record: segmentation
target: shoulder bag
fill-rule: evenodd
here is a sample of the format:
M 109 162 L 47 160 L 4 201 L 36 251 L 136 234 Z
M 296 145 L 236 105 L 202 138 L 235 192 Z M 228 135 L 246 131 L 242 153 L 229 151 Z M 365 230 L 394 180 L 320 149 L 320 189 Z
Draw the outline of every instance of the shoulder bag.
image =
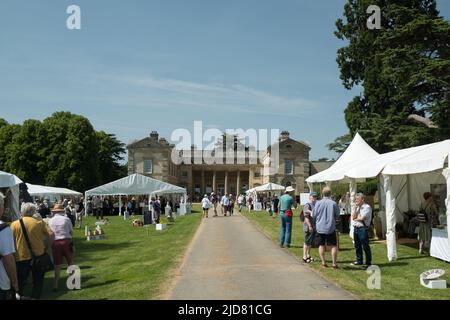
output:
M 32 268 L 39 272 L 45 273 L 46 272 L 54 270 L 54 265 L 50 257 L 47 252 L 39 256 L 35 255 L 32 249 L 31 244 L 26 228 L 22 219 L 20 219 L 21 228 L 27 244 L 29 250 L 32 257 L 32 261 L 31 264 Z

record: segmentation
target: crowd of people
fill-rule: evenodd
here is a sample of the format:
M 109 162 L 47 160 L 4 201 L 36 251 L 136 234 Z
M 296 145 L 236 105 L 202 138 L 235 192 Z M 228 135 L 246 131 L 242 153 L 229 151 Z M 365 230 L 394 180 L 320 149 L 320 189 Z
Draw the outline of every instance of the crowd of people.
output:
M 4 213 L 4 196 L 0 192 L 0 255 L 2 263 L 0 263 L 0 300 L 31 299 L 39 299 L 42 293 L 46 269 L 43 268 L 42 261 L 46 261 L 47 250 L 51 251 L 53 259 L 49 260 L 48 269 L 54 269 L 53 291 L 58 291 L 61 268 L 65 259 L 68 266 L 72 265 L 74 252 L 74 246 L 72 238 L 74 222 L 68 215 L 66 208 L 71 206 L 70 202 L 62 203 L 55 203 L 53 207 L 45 209 L 39 204 L 28 202 L 22 203 L 20 211 L 21 218 L 13 222 L 9 225 L 1 221 Z M 31 294 L 26 296 L 27 281 L 31 273 L 32 279 Z
M 308 202 L 304 206 L 299 218 L 303 221 L 304 242 L 302 259 L 306 263 L 310 263 L 315 260 L 310 256 L 311 248 L 315 243 L 319 248 L 319 255 L 322 266 L 326 268 L 328 265 L 325 256 L 327 246 L 330 247 L 331 253 L 332 267 L 337 270 L 338 242 L 337 222 L 340 220 L 341 211 L 336 202 L 331 199 L 331 188 L 325 187 L 322 191 L 322 199 L 318 201 L 318 195 L 315 191 L 310 193 Z M 356 196 L 355 206 L 351 211 L 351 221 L 353 228 L 353 236 L 356 255 L 356 260 L 352 264 L 360 267 L 365 270 L 372 264 L 372 258 L 371 249 L 369 243 L 369 229 L 372 217 L 372 208 L 365 202 L 363 193 L 358 193 Z M 285 194 L 280 197 L 278 207 L 281 217 L 280 246 L 289 248 L 291 244 L 293 217 L 293 210 L 298 206 L 292 195 L 294 189 L 291 187 L 286 187 Z M 365 262 L 364 260 L 363 252 L 365 256 Z
M 221 196 L 212 191 L 209 197 L 206 193 L 200 202 L 202 207 L 203 213 L 203 218 L 208 218 L 210 209 L 214 210 L 213 211 L 213 217 L 219 216 L 218 211 L 219 206 L 221 216 L 232 216 L 234 212 L 236 205 L 239 212 L 241 212 L 245 206 L 245 208 L 253 209 L 253 200 L 251 196 L 247 196 L 243 194 L 240 194 L 236 196 L 232 194 L 225 194 Z

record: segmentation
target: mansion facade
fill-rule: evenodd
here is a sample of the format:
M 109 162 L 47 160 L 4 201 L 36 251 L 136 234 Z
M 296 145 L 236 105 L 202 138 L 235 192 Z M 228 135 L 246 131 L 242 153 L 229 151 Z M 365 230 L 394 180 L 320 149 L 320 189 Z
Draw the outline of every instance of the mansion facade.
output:
M 195 154 L 202 154 L 203 150 L 197 150 L 193 145 L 188 153 L 188 157 L 183 158 L 183 151 L 174 150 L 175 146 L 160 136 L 156 131 L 152 131 L 148 137 L 134 142 L 128 145 L 128 174 L 138 173 L 185 188 L 192 199 L 201 198 L 205 193 L 209 194 L 213 191 L 221 195 L 225 193 L 234 195 L 242 193 L 251 188 L 270 182 L 293 187 L 296 194 L 309 191 L 305 179 L 309 176 L 330 166 L 332 162 L 323 163 L 311 162 L 309 158 L 310 147 L 307 143 L 291 139 L 287 131 L 282 132 L 276 144 L 278 151 L 278 165 L 275 170 L 269 174 L 267 168 L 268 162 L 259 159 L 270 159 L 271 150 L 276 150 L 273 145 L 262 151 L 261 157 L 256 161 L 250 161 L 249 156 L 251 151 L 248 146 L 243 148 L 245 159 L 237 158 L 238 152 L 234 153 L 234 159 L 212 163 L 204 160 L 192 161 Z M 179 153 L 183 161 L 172 162 L 173 151 Z M 240 142 L 234 136 L 234 151 Z

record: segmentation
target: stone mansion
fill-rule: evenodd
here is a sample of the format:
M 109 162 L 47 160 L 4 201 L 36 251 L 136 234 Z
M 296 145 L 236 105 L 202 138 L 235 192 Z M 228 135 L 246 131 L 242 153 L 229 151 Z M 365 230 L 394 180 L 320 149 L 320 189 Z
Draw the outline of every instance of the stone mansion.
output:
M 302 141 L 297 141 L 289 137 L 289 132 L 283 130 L 278 140 L 279 159 L 277 168 L 271 175 L 267 174 L 268 170 L 264 170 L 265 163 L 249 161 L 248 157 L 249 148 L 245 146 L 245 161 L 225 161 L 221 164 L 216 163 L 208 164 L 203 161 L 198 165 L 193 161 L 184 161 L 179 164 L 173 164 L 171 155 L 175 146 L 160 136 L 156 131 L 152 131 L 148 137 L 134 142 L 128 145 L 128 174 L 138 173 L 179 186 L 186 188 L 192 199 L 197 199 L 213 191 L 221 195 L 225 193 L 234 195 L 244 192 L 249 189 L 266 183 L 271 182 L 295 188 L 295 195 L 309 190 L 304 180 L 311 175 L 323 170 L 330 166 L 332 162 L 309 161 L 310 146 Z M 261 158 L 269 157 L 273 145 L 262 151 L 266 155 Z M 193 155 L 197 151 L 193 145 L 189 154 Z M 239 143 L 235 137 L 235 145 Z

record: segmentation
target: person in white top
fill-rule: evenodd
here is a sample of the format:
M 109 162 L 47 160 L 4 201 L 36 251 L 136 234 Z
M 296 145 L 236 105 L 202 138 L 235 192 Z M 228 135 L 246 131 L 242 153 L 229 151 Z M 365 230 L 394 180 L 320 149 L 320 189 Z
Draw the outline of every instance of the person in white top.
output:
M 13 234 L 9 226 L 1 221 L 4 211 L 4 196 L 0 191 L 0 300 L 14 300 L 19 289 L 17 276 L 15 256 L 15 247 Z
M 357 260 L 351 264 L 362 266 L 363 269 L 367 269 L 371 265 L 372 261 L 372 257 L 371 250 L 369 243 L 369 232 L 368 232 L 371 222 L 372 214 L 372 210 L 370 206 L 364 200 L 364 195 L 361 193 L 357 193 L 355 201 L 355 207 L 352 213 L 352 223 L 354 231 L 354 243 L 356 251 L 356 256 Z M 363 264 L 363 249 L 365 254 L 366 260 L 366 265 Z
M 230 200 L 226 193 L 221 199 L 221 205 L 223 209 L 223 211 L 222 211 L 224 216 L 227 216 L 228 210 L 229 212 L 229 208 Z
M 201 202 L 203 211 L 203 218 L 208 218 L 208 214 L 210 205 L 211 203 L 209 199 L 208 198 L 207 194 L 205 194 Z
M 49 221 L 49 228 L 53 231 L 55 238 L 52 246 L 52 250 L 55 268 L 54 287 L 54 291 L 58 291 L 58 283 L 60 276 L 61 266 L 62 268 L 63 257 L 66 259 L 68 266 L 72 265 L 73 259 L 73 255 L 74 251 L 72 239 L 73 230 L 73 226 L 71 220 L 65 216 L 65 211 L 62 206 L 57 204 L 52 210 L 52 213 L 55 215 Z
M 238 198 L 238 209 L 240 213 L 242 209 L 242 208 L 244 205 L 244 197 L 241 193 Z

